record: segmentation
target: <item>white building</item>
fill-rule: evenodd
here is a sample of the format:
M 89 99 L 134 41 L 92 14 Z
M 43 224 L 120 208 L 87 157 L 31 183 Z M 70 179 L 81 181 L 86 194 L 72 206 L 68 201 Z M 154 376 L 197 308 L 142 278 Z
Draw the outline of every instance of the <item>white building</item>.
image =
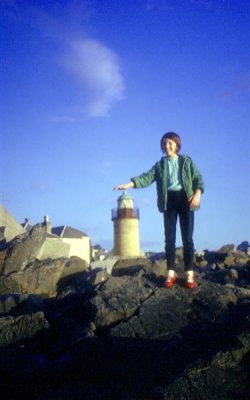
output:
M 46 237 L 45 241 L 42 246 L 37 257 L 39 259 L 66 257 L 77 256 L 83 259 L 89 264 L 91 260 L 91 245 L 90 240 L 87 234 L 71 227 L 67 225 L 52 228 L 50 221 L 48 216 L 46 216 L 43 223 L 46 229 Z

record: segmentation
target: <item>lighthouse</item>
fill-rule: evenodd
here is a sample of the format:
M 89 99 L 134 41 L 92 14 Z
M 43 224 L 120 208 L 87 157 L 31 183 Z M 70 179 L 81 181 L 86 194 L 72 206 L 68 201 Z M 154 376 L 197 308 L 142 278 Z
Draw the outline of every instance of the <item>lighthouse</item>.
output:
M 134 203 L 132 198 L 126 191 L 117 199 L 117 208 L 112 210 L 112 219 L 114 226 L 114 247 L 113 251 L 114 255 L 122 257 L 131 257 L 140 256 L 139 224 L 139 209 L 134 207 Z

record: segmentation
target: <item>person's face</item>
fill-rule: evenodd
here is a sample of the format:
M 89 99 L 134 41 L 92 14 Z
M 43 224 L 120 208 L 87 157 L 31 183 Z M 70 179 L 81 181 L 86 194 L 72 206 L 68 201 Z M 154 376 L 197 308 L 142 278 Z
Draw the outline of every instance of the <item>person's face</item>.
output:
M 172 157 L 177 154 L 178 150 L 178 146 L 177 145 L 174 141 L 170 139 L 166 139 L 165 142 L 165 151 L 167 155 L 167 156 Z

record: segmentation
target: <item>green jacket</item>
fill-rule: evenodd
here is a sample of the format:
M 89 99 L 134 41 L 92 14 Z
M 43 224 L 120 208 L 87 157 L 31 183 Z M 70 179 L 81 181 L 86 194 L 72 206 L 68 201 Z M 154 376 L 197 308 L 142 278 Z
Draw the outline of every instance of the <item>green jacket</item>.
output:
M 142 174 L 136 177 L 131 178 L 136 188 L 144 188 L 150 185 L 154 182 L 156 182 L 157 194 L 157 202 L 158 208 L 160 212 L 164 212 L 166 210 L 167 198 L 168 176 L 168 166 L 167 159 L 164 155 L 149 171 Z M 204 185 L 202 177 L 192 160 L 189 156 L 183 155 L 179 155 L 181 162 L 181 168 L 182 184 L 188 198 L 192 196 L 197 189 L 200 189 L 203 193 L 204 189 Z

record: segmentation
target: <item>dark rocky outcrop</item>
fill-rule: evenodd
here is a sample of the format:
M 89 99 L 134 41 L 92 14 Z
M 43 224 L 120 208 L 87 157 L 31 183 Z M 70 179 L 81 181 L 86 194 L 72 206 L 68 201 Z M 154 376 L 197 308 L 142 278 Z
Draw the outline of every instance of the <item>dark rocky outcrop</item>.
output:
M 3 399 L 35 399 L 128 400 L 175 399 L 192 400 L 245 400 L 249 399 L 250 365 L 250 260 L 247 252 L 249 247 L 226 246 L 218 251 L 197 253 L 195 272 L 198 285 L 194 290 L 185 289 L 181 251 L 177 251 L 178 277 L 176 285 L 167 290 L 162 284 L 167 265 L 161 256 L 114 261 L 112 272 L 108 274 L 106 266 L 93 269 L 77 258 L 39 261 L 34 259 L 24 269 L 1 275 L 0 283 L 0 390 L 8 394 Z
M 67 282 L 69 282 L 73 275 L 75 280 L 75 274 L 82 273 L 88 269 L 89 267 L 85 260 L 83 260 L 78 257 L 71 257 L 70 259 L 63 257 L 53 260 L 54 259 L 38 260 L 36 259 L 28 264 L 26 266 L 22 271 L 14 271 L 11 273 L 3 273 L 0 277 L 0 293 L 4 294 L 12 292 L 16 292 L 22 294 L 38 294 L 50 297 L 53 297 L 57 295 L 59 281 L 61 286 Z M 8 255 L 7 253 L 5 262 L 8 266 Z M 10 258 L 12 258 L 12 254 L 11 252 Z
M 16 342 L 20 342 L 22 339 L 26 339 L 32 337 L 38 332 L 49 327 L 48 321 L 45 318 L 43 312 L 37 312 L 35 313 L 22 315 L 17 317 L 9 316 L 0 318 L 0 338 L 1 346 L 5 346 L 9 344 L 12 344 Z

